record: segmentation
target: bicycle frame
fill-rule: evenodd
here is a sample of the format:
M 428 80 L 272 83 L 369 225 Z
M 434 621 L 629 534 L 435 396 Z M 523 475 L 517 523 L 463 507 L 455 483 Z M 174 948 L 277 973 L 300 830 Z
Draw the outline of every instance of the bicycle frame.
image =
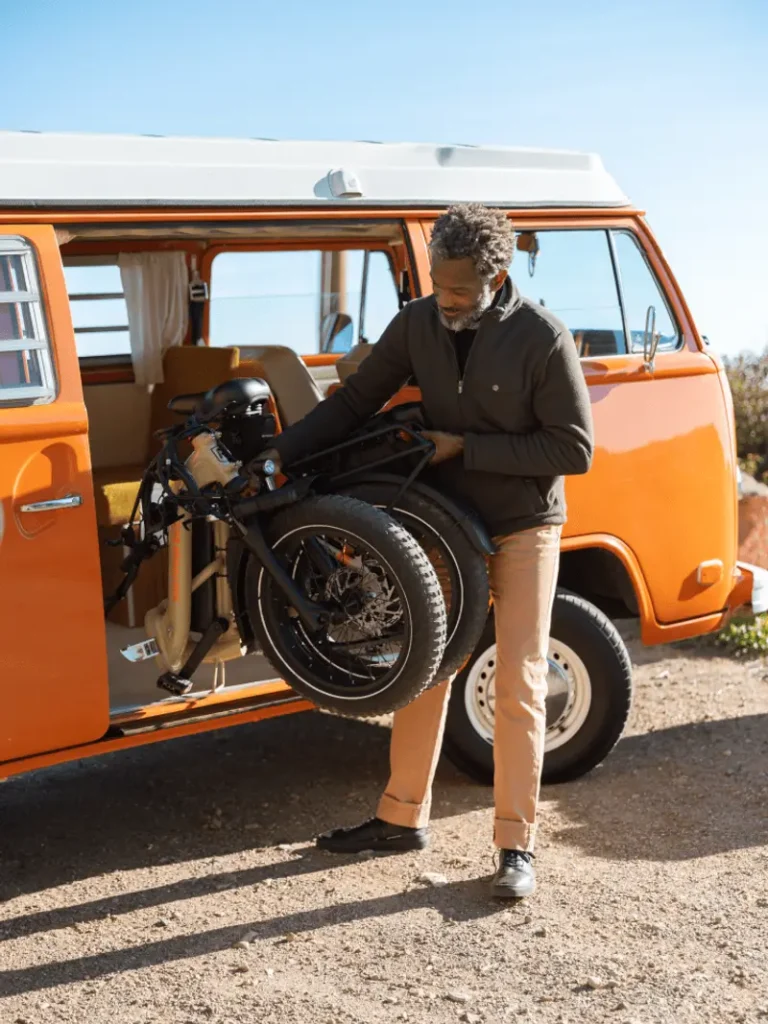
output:
M 231 528 L 223 521 L 213 522 L 215 558 L 192 579 L 192 546 L 191 517 L 186 513 L 168 528 L 168 597 L 144 616 L 147 635 L 155 639 L 167 671 L 178 673 L 196 645 L 190 637 L 192 594 L 212 577 L 216 576 L 215 596 L 216 616 L 228 622 L 228 627 L 204 658 L 204 663 L 224 663 L 246 654 L 235 619 L 227 572 L 226 550 Z M 193 451 L 185 466 L 200 489 L 212 483 L 228 484 L 238 475 L 238 466 L 224 455 L 212 434 L 201 434 L 192 438 Z

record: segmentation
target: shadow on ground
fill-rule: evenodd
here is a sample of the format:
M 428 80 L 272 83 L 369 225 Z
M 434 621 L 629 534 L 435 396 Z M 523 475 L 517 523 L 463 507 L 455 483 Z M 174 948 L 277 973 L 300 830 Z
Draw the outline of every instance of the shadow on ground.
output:
M 118 871 L 224 855 L 288 843 L 309 843 L 317 833 L 337 824 L 353 823 L 370 813 L 386 780 L 389 732 L 383 725 L 305 712 L 261 724 L 238 727 L 63 765 L 12 779 L 0 787 L 0 900 Z M 456 814 L 492 805 L 490 790 L 471 783 L 448 764 L 441 766 L 441 785 L 451 806 L 441 813 Z
M 475 920 L 499 913 L 502 908 L 488 901 L 485 881 L 453 882 L 438 889 L 420 887 L 404 892 L 286 914 L 267 919 L 244 920 L 238 924 L 177 936 L 77 958 L 0 972 L 0 993 L 7 997 L 79 982 L 95 980 L 127 971 L 156 966 L 230 950 L 247 932 L 253 942 L 279 940 L 288 934 L 300 938 L 324 927 L 426 909 L 438 912 L 449 922 Z M 185 893 L 184 886 L 164 886 L 147 894 L 137 893 L 72 908 L 72 915 L 65 911 L 26 916 L 8 923 L 0 934 L 0 940 L 34 932 L 66 927 L 70 924 L 103 916 L 105 912 L 122 913 L 148 904 L 135 899 L 148 894 L 159 902 L 197 896 L 207 892 L 199 886 L 209 879 L 193 879 Z M 311 860 L 269 866 L 271 877 L 288 877 L 328 868 L 327 862 L 319 863 L 319 855 L 311 853 Z M 235 873 L 232 877 L 237 884 L 250 884 L 264 877 L 264 871 Z M 524 923 L 521 915 L 512 925 Z
M 13 779 L 1 787 L 0 900 L 118 871 L 224 855 L 286 843 L 308 843 L 326 827 L 356 822 L 371 812 L 386 778 L 389 730 L 378 725 L 317 714 L 299 714 L 265 724 L 242 727 L 91 759 Z M 625 738 L 602 766 L 580 781 L 544 790 L 545 798 L 556 801 L 558 817 L 568 823 L 549 839 L 566 842 L 587 854 L 612 859 L 682 860 L 768 843 L 765 794 L 768 777 L 768 738 L 764 714 L 686 725 Z M 492 806 L 492 791 L 469 780 L 443 760 L 437 777 L 434 818 L 451 817 Z
M 380 726 L 307 713 L 259 726 L 247 726 L 50 769 L 14 780 L 0 788 L 0 899 L 36 893 L 79 880 L 129 869 L 223 855 L 285 843 L 306 844 L 299 857 L 239 870 L 187 877 L 154 887 L 43 911 L 32 910 L 0 922 L 0 941 L 104 919 L 141 909 L 251 886 L 268 878 L 309 876 L 347 863 L 317 852 L 308 844 L 319 829 L 360 820 L 374 804 L 386 774 L 388 731 Z M 567 846 L 588 855 L 613 860 L 677 861 L 768 844 L 765 798 L 768 763 L 766 716 L 755 716 L 686 725 L 625 739 L 602 767 L 578 782 L 545 790 L 545 799 L 555 801 L 560 828 L 549 832 L 549 847 Z M 171 936 L 132 947 L 0 973 L 0 992 L 10 995 L 211 953 L 228 948 L 248 929 L 259 939 L 306 933 L 325 926 L 428 907 L 453 920 L 476 919 L 498 911 L 480 892 L 483 881 L 456 882 L 439 889 L 417 889 L 180 936 Z M 491 792 L 465 779 L 449 765 L 441 764 L 436 793 L 438 842 L 441 818 L 491 806 Z
M 625 738 L 601 767 L 580 781 L 546 791 L 557 798 L 559 810 L 569 823 L 550 836 L 554 844 L 563 842 L 590 856 L 614 860 L 678 861 L 768 845 L 768 714 L 754 714 L 735 718 L 686 724 Z

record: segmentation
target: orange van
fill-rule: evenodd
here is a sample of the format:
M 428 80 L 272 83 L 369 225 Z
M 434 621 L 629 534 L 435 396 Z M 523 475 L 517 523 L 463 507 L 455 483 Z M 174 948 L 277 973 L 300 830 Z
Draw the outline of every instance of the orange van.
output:
M 256 654 L 230 664 L 225 681 L 208 665 L 191 694 L 170 697 L 157 689 L 152 659 L 125 658 L 145 641 L 144 618 L 168 588 L 163 557 L 150 564 L 106 621 L 102 601 L 120 581 L 121 530 L 129 520 L 142 470 L 153 451 L 154 432 L 173 421 L 167 404 L 175 394 L 205 390 L 233 376 L 258 376 L 268 381 L 280 423 L 289 425 L 346 379 L 401 305 L 430 290 L 427 247 L 432 223 L 449 202 L 474 200 L 508 209 L 519 237 L 511 273 L 523 293 L 552 309 L 572 330 L 592 397 L 597 438 L 593 470 L 567 482 L 569 510 L 551 643 L 545 781 L 575 778 L 603 759 L 621 734 L 631 699 L 631 672 L 614 620 L 637 618 L 645 644 L 660 644 L 717 631 L 735 611 L 768 609 L 767 574 L 737 561 L 737 471 L 731 398 L 721 362 L 703 343 L 675 279 L 645 219 L 592 154 L 453 146 L 313 143 L 0 133 L 0 614 L 4 686 L 0 708 L 0 778 L 63 761 L 310 709 Z M 454 685 L 446 742 L 449 755 L 474 776 L 488 780 L 492 764 L 494 650 L 491 618 L 488 630 Z

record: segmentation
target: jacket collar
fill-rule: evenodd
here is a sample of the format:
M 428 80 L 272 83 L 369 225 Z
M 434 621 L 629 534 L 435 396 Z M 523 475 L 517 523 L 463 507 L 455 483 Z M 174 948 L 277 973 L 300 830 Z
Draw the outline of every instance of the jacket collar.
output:
M 485 316 L 501 321 L 505 320 L 513 314 L 520 307 L 522 300 L 518 288 L 508 275 L 500 291 L 498 299 L 490 309 L 486 312 Z

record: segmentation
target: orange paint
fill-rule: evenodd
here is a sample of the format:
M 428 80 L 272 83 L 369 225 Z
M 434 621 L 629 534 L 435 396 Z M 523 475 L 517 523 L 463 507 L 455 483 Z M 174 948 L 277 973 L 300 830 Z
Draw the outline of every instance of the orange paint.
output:
M 563 533 L 567 540 L 597 534 L 619 537 L 623 546 L 632 551 L 645 578 L 651 603 L 648 616 L 663 624 L 719 612 L 726 606 L 732 582 L 729 572 L 719 585 L 704 588 L 694 581 L 698 564 L 717 557 L 733 568 L 736 560 L 736 504 L 734 467 L 717 374 L 709 371 L 707 357 L 700 353 L 703 371 L 686 376 L 605 384 L 589 378 L 597 443 L 591 473 L 566 480 L 566 495 L 571 515 Z M 680 528 L 680 502 L 686 511 L 684 532 Z M 668 354 L 673 363 L 677 353 Z
M 106 732 L 109 722 L 107 664 L 94 498 L 86 418 L 66 289 L 52 226 L 8 225 L 2 233 L 27 238 L 34 246 L 59 388 L 59 398 L 49 405 L 18 407 L 0 406 L 0 496 L 4 525 L 0 542 L 0 619 L 3 629 L 3 692 L 0 698 L 0 762 L 96 740 Z M 71 494 L 80 494 L 84 503 L 78 508 L 41 513 L 23 512 L 21 506 Z
M 302 356 L 304 363 L 309 367 L 317 367 L 333 365 L 341 357 L 337 354 L 327 353 L 320 353 L 316 354 L 310 354 Z
M 18 223 L 50 225 L 89 224 L 155 224 L 200 222 L 256 222 L 329 221 L 329 241 L 333 236 L 333 222 L 355 220 L 397 220 L 418 221 L 436 217 L 434 209 L 413 207 L 406 211 L 396 206 L 355 206 L 353 213 L 348 204 L 335 205 L 329 202 L 320 208 L 278 208 L 266 210 L 223 208 L 204 208 L 176 206 L 172 208 L 86 209 L 74 213 L 60 210 L 0 210 L 0 225 Z M 641 218 L 645 211 L 632 207 L 622 207 L 620 212 L 607 207 L 582 210 L 571 208 L 553 208 L 546 211 L 510 211 L 516 225 L 522 227 L 539 226 L 545 221 L 550 225 L 574 226 L 575 220 L 579 223 L 616 223 L 618 218 Z M 337 239 L 336 245 L 342 249 L 346 243 Z M 144 252 L 148 247 L 143 241 L 140 247 Z M 232 242 L 232 248 L 237 248 L 238 242 Z M 186 248 L 182 241 L 177 248 Z M 283 243 L 286 247 L 295 243 Z
M 15 214 L 0 211 L 0 235 L 25 236 L 35 248 L 59 389 L 54 403 L 23 408 L 0 407 L 0 620 L 8 638 L 3 651 L 5 689 L 0 707 L 0 777 L 87 756 L 309 709 L 308 701 L 281 699 L 290 692 L 280 681 L 163 706 L 155 704 L 111 719 L 116 728 L 140 727 L 143 731 L 121 737 L 110 732 L 106 650 L 87 420 L 67 294 L 53 226 L 74 220 L 67 212 L 38 210 Z M 595 464 L 588 475 L 567 480 L 569 519 L 563 538 L 563 551 L 603 549 L 612 553 L 626 570 L 637 600 L 644 642 L 663 643 L 717 630 L 733 609 L 749 601 L 751 579 L 736 566 L 737 544 L 733 408 L 720 361 L 704 349 L 686 303 L 640 210 L 512 211 L 518 229 L 611 227 L 635 232 L 683 333 L 681 350 L 658 355 L 652 376 L 637 353 L 582 361 L 592 398 L 596 432 Z M 321 209 L 77 211 L 77 223 L 260 222 L 322 222 L 328 225 L 327 237 L 263 245 L 244 242 L 157 243 L 157 248 L 182 248 L 195 253 L 206 281 L 216 252 L 249 249 L 347 249 L 351 236 L 333 235 L 340 219 L 397 219 L 403 223 L 403 243 L 388 250 L 398 271 L 408 270 L 414 296 L 431 290 L 427 244 L 436 211 L 328 206 Z M 20 505 L 72 492 L 83 495 L 81 508 L 30 515 Z M 132 380 L 132 369 L 126 365 L 82 368 L 82 380 L 95 384 Z M 113 243 L 75 241 L 63 250 L 82 255 L 116 251 Z M 709 586 L 696 581 L 697 566 L 719 559 L 724 567 Z M 305 356 L 308 366 L 331 366 L 336 355 Z M 418 390 L 406 387 L 390 404 L 418 399 Z M 181 580 L 172 551 L 170 576 L 177 589 Z M 125 249 L 154 247 L 145 241 L 126 244 Z M 203 721 L 189 718 L 202 710 L 209 716 Z
M 224 727 L 229 727 L 267 720 L 289 714 L 314 710 L 310 701 L 298 700 L 235 713 L 225 719 L 213 718 L 201 721 L 172 724 L 163 728 L 162 732 L 142 732 L 116 737 L 105 738 L 99 741 L 66 749 L 53 750 L 43 755 L 34 756 L 0 765 L 0 779 L 72 761 L 147 745 L 157 741 L 198 735 Z

